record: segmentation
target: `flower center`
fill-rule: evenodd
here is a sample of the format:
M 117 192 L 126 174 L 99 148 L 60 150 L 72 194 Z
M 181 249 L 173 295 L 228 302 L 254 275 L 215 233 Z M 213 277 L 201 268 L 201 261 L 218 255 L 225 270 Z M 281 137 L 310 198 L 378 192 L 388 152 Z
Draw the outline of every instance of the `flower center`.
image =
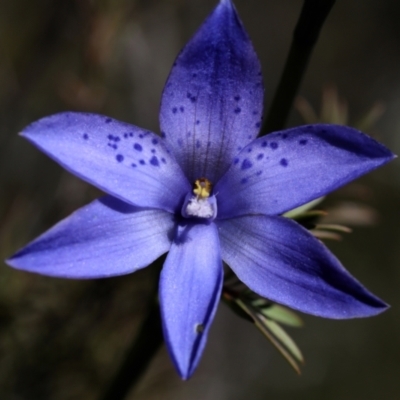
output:
M 204 178 L 199 178 L 194 182 L 193 187 L 193 191 L 187 194 L 181 211 L 182 215 L 186 218 L 193 218 L 214 219 L 217 214 L 217 205 L 215 195 L 211 195 L 212 189 L 212 183 L 208 179 Z
M 212 184 L 208 179 L 204 178 L 200 178 L 195 181 L 193 187 L 193 192 L 198 198 L 203 199 L 210 197 L 210 196 L 212 189 Z

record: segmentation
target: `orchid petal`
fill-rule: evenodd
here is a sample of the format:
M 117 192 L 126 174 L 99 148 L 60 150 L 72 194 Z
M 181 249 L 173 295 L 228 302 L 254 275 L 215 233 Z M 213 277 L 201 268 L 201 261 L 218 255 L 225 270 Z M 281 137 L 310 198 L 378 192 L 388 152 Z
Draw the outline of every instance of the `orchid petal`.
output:
M 89 182 L 108 193 L 134 205 L 144 207 L 158 208 L 172 212 L 179 208 L 190 186 L 182 171 L 165 146 L 164 142 L 161 138 L 154 134 L 136 127 L 101 115 L 69 112 L 57 114 L 40 120 L 28 126 L 21 134 L 27 139 L 72 173 Z
M 242 25 L 231 1 L 227 0 L 220 3 L 179 55 L 173 67 L 163 92 L 160 115 L 162 133 L 189 180 L 193 181 L 203 176 L 215 183 L 227 169 L 237 151 L 254 139 L 258 133 L 262 116 L 263 88 L 260 65 L 249 38 Z
M 110 196 L 105 196 L 80 209 L 59 223 L 5 261 L 15 268 L 44 275 L 67 278 L 98 278 L 125 274 L 133 272 L 146 266 L 163 254 L 168 251 L 171 244 L 170 236 L 174 226 L 173 215 L 161 210 L 143 210 L 130 205 Z
M 321 242 L 316 239 L 306 230 L 292 220 L 276 216 L 246 216 L 218 222 L 221 244 L 222 259 L 231 267 L 241 281 L 256 293 L 269 299 L 300 311 L 318 316 L 337 319 L 372 316 L 385 310 L 387 305 L 368 291 L 346 271 L 340 263 Z
M 218 198 L 218 218 L 226 218 L 249 214 L 261 213 L 269 215 L 281 214 L 326 194 L 391 160 L 394 156 L 387 148 L 355 129 L 336 125 L 319 124 L 299 127 L 271 134 L 256 140 L 241 151 L 235 159 L 229 170 L 214 188 Z
M 176 236 L 166 260 L 160 278 L 160 301 L 165 341 L 178 371 L 183 379 L 189 378 L 197 366 L 206 343 L 207 335 L 215 313 L 221 295 L 223 269 L 221 260 L 218 233 L 215 225 L 193 224 L 178 228 Z

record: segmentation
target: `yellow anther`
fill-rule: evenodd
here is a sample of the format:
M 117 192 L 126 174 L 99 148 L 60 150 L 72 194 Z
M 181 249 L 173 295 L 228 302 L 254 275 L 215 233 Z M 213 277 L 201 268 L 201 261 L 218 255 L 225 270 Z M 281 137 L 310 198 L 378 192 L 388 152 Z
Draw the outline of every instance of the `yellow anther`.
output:
M 198 199 L 202 199 L 207 198 L 210 196 L 212 189 L 212 184 L 208 179 L 204 178 L 200 178 L 195 181 L 193 187 L 193 192 L 197 197 Z

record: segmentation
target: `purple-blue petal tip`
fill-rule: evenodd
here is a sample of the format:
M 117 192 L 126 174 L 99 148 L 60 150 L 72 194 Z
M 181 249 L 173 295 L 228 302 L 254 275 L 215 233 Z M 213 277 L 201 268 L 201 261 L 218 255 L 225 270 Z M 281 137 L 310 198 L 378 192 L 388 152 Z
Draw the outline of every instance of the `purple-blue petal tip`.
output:
M 201 176 L 206 176 L 211 182 L 216 182 L 229 167 L 231 160 L 235 155 L 239 146 L 244 146 L 257 136 L 262 113 L 263 97 L 263 84 L 260 64 L 249 37 L 242 24 L 231 1 L 222 1 L 218 5 L 178 56 L 171 71 L 163 92 L 160 111 L 160 121 L 161 129 L 165 134 L 166 141 L 189 180 L 193 181 Z

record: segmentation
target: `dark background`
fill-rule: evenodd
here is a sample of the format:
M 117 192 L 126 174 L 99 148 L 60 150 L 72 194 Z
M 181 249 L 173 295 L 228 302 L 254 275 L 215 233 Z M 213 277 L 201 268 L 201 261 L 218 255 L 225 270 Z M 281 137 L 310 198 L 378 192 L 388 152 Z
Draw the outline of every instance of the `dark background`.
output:
M 0 259 L 4 259 L 29 240 L 100 193 L 66 172 L 16 135 L 25 125 L 40 117 L 64 110 L 80 110 L 103 113 L 158 132 L 158 109 L 161 92 L 174 57 L 217 2 L 210 0 L 1 0 L 0 5 Z M 251 324 L 239 319 L 221 303 L 200 367 L 189 382 L 182 382 L 176 374 L 164 348 L 158 354 L 144 378 L 129 398 L 185 400 L 190 399 L 243 400 L 252 399 L 357 400 L 400 399 L 400 265 L 399 166 L 397 161 L 330 196 L 321 207 L 345 211 L 347 219 L 362 214 L 354 232 L 339 243 L 327 243 L 351 272 L 371 290 L 393 306 L 389 311 L 375 318 L 361 320 L 333 321 L 304 316 L 305 328 L 290 331 L 307 358 L 302 375 L 298 377 L 272 347 Z M 44 277 L 12 270 L 0 261 L 0 396 L 1 400 L 96 399 L 109 382 L 134 336 L 148 306 L 154 273 L 151 268 L 123 277 L 94 281 L 70 281 Z M 349 124 L 354 125 L 379 101 L 374 109 L 378 114 L 384 104 L 386 110 L 376 124 L 366 130 L 399 154 L 400 150 L 400 3 L 396 0 L 338 0 L 323 29 L 299 93 L 320 110 L 322 89 L 334 84 L 349 106 Z M 302 0 L 235 0 L 236 5 L 262 62 L 268 106 L 278 82 Z M 292 111 L 289 126 L 304 122 L 298 112 Z

